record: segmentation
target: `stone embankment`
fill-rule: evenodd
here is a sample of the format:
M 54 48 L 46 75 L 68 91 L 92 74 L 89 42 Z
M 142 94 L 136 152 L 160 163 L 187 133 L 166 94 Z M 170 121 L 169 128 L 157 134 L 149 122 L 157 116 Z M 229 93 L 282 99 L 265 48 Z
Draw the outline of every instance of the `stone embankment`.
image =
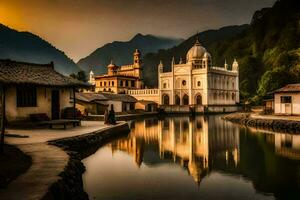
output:
M 103 130 L 83 135 L 55 140 L 49 142 L 50 145 L 54 145 L 59 147 L 66 151 L 70 157 L 67 165 L 64 170 L 60 175 L 61 179 L 51 186 L 48 192 L 43 199 L 61 199 L 65 200 L 70 199 L 78 199 L 82 200 L 89 199 L 88 194 L 84 191 L 83 184 L 82 175 L 86 169 L 81 161 L 81 160 L 97 151 L 98 148 L 104 145 L 111 140 L 115 138 L 124 136 L 129 133 L 129 128 L 127 123 L 123 123 L 123 124 Z
M 271 118 L 273 117 L 264 118 L 263 116 L 261 117 L 254 116 L 253 117 L 251 113 L 233 113 L 222 117 L 226 120 L 248 126 L 253 127 L 269 130 L 277 132 L 284 132 L 288 133 L 299 134 L 300 132 L 300 121 L 294 120 L 284 119 L 284 117 L 281 119 L 277 117 Z

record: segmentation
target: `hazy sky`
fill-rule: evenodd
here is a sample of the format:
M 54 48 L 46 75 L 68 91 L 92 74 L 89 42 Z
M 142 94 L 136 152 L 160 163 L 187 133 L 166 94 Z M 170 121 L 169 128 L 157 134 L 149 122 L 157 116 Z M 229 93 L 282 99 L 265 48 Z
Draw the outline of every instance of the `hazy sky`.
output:
M 249 23 L 255 10 L 272 5 L 276 0 L 0 0 L 0 23 L 4 24 L 21 31 L 29 31 L 37 34 L 65 52 L 70 57 L 76 61 L 81 58 L 86 56 L 98 47 L 115 40 L 124 41 L 131 39 L 137 33 L 186 38 L 191 35 L 203 30 L 219 28 L 223 26 L 230 25 Z

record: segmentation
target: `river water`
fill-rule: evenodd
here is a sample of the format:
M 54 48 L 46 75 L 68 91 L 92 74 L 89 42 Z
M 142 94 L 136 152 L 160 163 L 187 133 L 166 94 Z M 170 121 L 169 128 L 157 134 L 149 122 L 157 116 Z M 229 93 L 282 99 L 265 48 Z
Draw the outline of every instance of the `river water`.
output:
M 154 118 L 137 120 L 130 123 L 131 131 L 129 135 L 115 140 L 99 149 L 92 155 L 83 160 L 86 170 L 83 176 L 85 190 L 91 199 L 108 200 L 141 200 L 148 199 L 152 200 L 219 199 L 239 199 L 244 200 L 251 199 L 300 199 L 300 135 L 293 135 L 252 130 L 221 119 L 220 115 L 206 117 L 200 116 L 193 118 L 187 116 L 173 117 L 168 117 L 161 119 Z

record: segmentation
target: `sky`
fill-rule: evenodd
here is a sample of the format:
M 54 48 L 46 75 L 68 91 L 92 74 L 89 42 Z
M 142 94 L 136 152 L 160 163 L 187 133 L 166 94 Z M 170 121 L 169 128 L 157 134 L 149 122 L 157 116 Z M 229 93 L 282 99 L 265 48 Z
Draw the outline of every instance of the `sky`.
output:
M 90 54 L 91 52 L 105 44 L 114 41 L 126 41 L 130 39 L 138 33 L 180 38 L 187 38 L 195 33 L 210 29 L 216 29 L 228 25 L 236 25 L 250 23 L 252 15 L 255 11 L 264 7 L 269 7 L 273 5 L 276 0 L 0 0 L 0 23 L 20 31 L 28 31 L 38 35 L 66 53 L 71 58 L 76 61 Z

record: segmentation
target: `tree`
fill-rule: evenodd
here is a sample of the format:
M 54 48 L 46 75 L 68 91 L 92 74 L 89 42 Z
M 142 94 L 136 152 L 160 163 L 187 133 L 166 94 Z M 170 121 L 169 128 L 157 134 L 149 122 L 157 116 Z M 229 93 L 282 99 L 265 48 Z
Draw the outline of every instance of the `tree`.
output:
M 78 80 L 85 82 L 87 82 L 87 77 L 85 71 L 82 70 L 82 71 L 77 72 L 77 74 L 74 73 L 70 74 L 70 78 L 71 77 Z

